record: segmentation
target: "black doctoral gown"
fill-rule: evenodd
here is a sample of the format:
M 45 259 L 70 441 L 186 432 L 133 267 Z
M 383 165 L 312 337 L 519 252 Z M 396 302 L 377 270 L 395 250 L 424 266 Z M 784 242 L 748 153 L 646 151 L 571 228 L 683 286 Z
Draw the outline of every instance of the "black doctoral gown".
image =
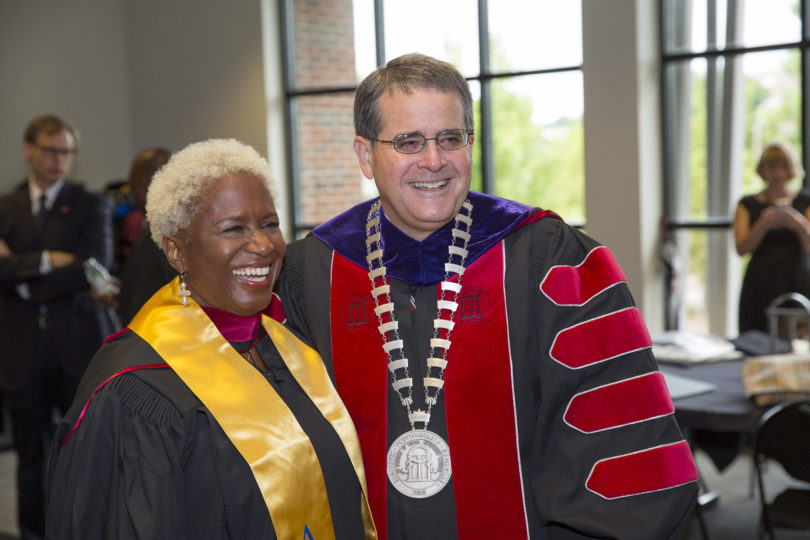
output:
M 103 346 L 88 368 L 73 406 L 60 424 L 51 454 L 46 537 L 53 539 L 203 539 L 264 540 L 277 538 L 266 504 L 249 465 L 228 438 L 211 413 L 154 350 L 136 334 L 128 332 Z M 361 489 L 351 463 L 337 435 L 287 369 L 271 340 L 265 335 L 255 347 L 270 371 L 265 376 L 294 414 L 314 446 L 322 468 L 337 538 L 352 540 L 364 537 L 360 507 Z M 231 343 L 238 349 L 246 344 Z

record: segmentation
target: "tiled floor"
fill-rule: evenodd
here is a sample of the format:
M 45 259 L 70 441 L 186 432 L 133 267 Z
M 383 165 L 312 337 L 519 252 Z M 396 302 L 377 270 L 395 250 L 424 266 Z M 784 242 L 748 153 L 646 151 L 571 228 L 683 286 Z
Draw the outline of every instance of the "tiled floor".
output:
M 0 540 L 5 540 L 15 538 L 19 535 L 16 519 L 16 482 L 14 473 L 16 466 L 16 456 L 12 450 L 0 451 Z

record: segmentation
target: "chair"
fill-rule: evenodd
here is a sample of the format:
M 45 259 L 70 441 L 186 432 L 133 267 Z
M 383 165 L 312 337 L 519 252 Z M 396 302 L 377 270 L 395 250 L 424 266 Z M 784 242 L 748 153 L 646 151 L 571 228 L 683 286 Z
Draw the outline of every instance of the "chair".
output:
M 760 538 L 764 532 L 771 540 L 775 540 L 774 529 L 783 528 L 806 530 L 810 531 L 810 484 L 802 486 L 793 480 L 810 483 L 810 400 L 781 403 L 770 408 L 761 418 L 755 435 L 753 460 L 757 476 L 761 503 Z M 769 461 L 777 462 L 791 478 L 791 484 L 774 498 L 770 499 L 766 495 L 762 472 Z
M 781 295 L 774 299 L 766 309 L 767 324 L 771 342 L 771 353 L 778 353 L 779 332 L 786 332 L 786 338 L 792 349 L 792 343 L 797 337 L 799 325 L 802 321 L 805 325 L 810 311 L 810 300 L 801 294 L 794 292 L 790 292 Z

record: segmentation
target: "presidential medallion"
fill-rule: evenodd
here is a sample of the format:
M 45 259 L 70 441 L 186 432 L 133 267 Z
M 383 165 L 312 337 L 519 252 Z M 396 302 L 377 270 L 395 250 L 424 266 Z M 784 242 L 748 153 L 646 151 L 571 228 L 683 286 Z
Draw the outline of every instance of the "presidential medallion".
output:
M 366 238 L 368 273 L 383 349 L 388 360 L 388 368 L 391 374 L 391 385 L 405 410 L 412 430 L 398 437 L 389 448 L 387 459 L 387 472 L 389 480 L 400 493 L 413 498 L 427 498 L 441 491 L 450 480 L 451 470 L 449 447 L 441 437 L 428 430 L 432 407 L 437 403 L 445 381 L 443 375 L 447 362 L 447 354 L 451 344 L 451 333 L 455 324 L 453 320 L 459 306 L 458 301 L 462 289 L 461 280 L 469 252 L 467 246 L 471 238 L 473 205 L 466 199 L 456 216 L 449 245 L 444 277 L 437 290 L 437 309 L 429 352 L 425 360 L 426 374 L 423 378 L 426 408 L 413 410 L 413 382 L 409 372 L 409 361 L 404 354 L 404 340 L 399 333 L 399 325 L 394 314 L 396 310 L 391 297 L 391 285 L 383 259 L 384 249 L 381 226 L 381 204 L 378 198 L 371 206 L 367 217 Z M 456 274 L 456 282 L 451 279 L 451 273 Z
M 403 434 L 394 441 L 389 449 L 387 457 L 387 472 L 389 480 L 400 493 L 413 498 L 424 498 L 429 497 L 441 491 L 448 482 L 451 476 L 451 469 L 449 449 L 447 444 L 441 437 L 430 431 L 422 429 L 416 429 Z

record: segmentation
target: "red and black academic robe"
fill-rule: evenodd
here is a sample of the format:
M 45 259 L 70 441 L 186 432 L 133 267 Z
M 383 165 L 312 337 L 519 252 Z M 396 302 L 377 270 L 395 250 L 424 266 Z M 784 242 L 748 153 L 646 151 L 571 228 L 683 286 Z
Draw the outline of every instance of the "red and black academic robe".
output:
M 365 222 L 372 200 L 349 210 L 288 247 L 280 290 L 288 325 L 309 340 L 322 355 L 356 426 L 363 451 L 371 507 L 381 539 L 463 538 L 580 538 L 669 539 L 690 516 L 695 506 L 697 470 L 673 415 L 673 406 L 650 350 L 651 340 L 616 261 L 607 249 L 549 214 L 497 198 L 470 192 L 474 223 L 441 397 L 433 408 L 429 428 L 449 443 L 453 478 L 441 492 L 422 500 L 402 496 L 386 479 L 386 451 L 393 440 L 410 429 L 406 414 L 392 388 L 371 295 L 365 260 Z M 436 285 L 443 277 L 452 222 L 421 243 L 407 237 L 382 216 L 381 223 L 386 267 L 414 390 L 414 408 L 424 408 L 422 379 L 436 312 Z

